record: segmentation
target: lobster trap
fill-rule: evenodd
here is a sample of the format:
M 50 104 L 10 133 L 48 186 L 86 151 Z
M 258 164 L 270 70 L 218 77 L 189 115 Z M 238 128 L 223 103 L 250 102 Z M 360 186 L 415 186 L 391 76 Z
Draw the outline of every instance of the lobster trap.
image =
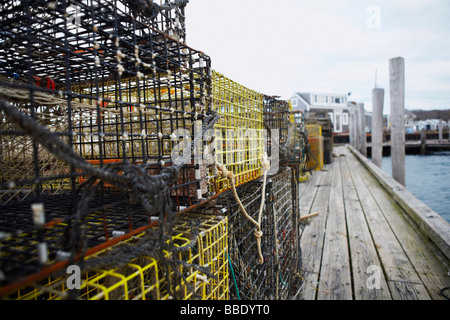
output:
M 1 24 L 3 36 L 0 45 L 0 97 L 17 107 L 56 134 L 74 150 L 94 165 L 98 166 L 126 160 L 136 164 L 144 164 L 153 172 L 173 163 L 174 147 L 182 143 L 187 131 L 193 137 L 193 122 L 205 118 L 210 90 L 209 57 L 170 37 L 165 33 L 178 28 L 171 25 L 182 18 L 183 0 L 180 7 L 166 3 L 155 7 L 156 17 L 150 18 L 138 13 L 130 1 L 79 1 L 51 2 L 43 1 L 23 2 L 7 1 L 2 4 Z M 36 190 L 36 185 L 40 184 L 40 189 L 54 193 L 72 189 L 83 179 L 80 172 L 61 162 L 34 142 L 2 114 L 1 119 L 2 128 L 1 143 L 3 159 L 1 182 L 16 185 L 7 192 L 2 192 L 2 203 L 14 198 L 24 198 Z M 192 205 L 191 197 L 198 198 L 198 190 L 207 191 L 206 183 L 195 179 L 195 166 L 189 158 L 178 182 L 185 187 L 172 195 L 188 198 L 182 206 Z M 170 11 L 177 11 L 179 15 L 172 18 Z
M 256 220 L 261 207 L 261 201 L 264 200 L 264 204 L 261 219 L 261 251 L 263 259 L 262 264 L 258 260 L 258 248 L 255 233 L 257 227 L 243 215 L 231 191 L 224 192 L 218 200 L 217 206 L 221 213 L 228 215 L 230 271 L 230 298 L 241 300 L 260 300 L 287 299 L 290 293 L 292 277 L 292 272 L 295 267 L 297 256 L 295 241 L 294 215 L 291 183 L 292 175 L 290 167 L 282 168 L 281 172 L 267 180 L 264 194 L 262 178 L 245 184 L 236 189 L 239 198 L 249 216 Z
M 164 2 L 155 7 L 156 15 L 146 16 L 134 1 L 73 1 L 2 1 L 1 6 L 0 27 L 2 36 L 0 42 L 0 190 L 0 289 L 23 284 L 61 267 L 61 262 L 85 257 L 133 236 L 158 223 L 172 219 L 173 212 L 190 211 L 205 200 L 203 196 L 208 193 L 208 170 L 194 163 L 190 150 L 196 121 L 202 121 L 212 127 L 214 118 L 209 112 L 210 96 L 210 58 L 178 40 L 169 30 L 185 30 L 181 22 L 186 1 Z
M 306 168 L 307 148 L 308 142 L 305 129 L 305 123 L 304 116 L 302 112 L 293 111 L 290 102 L 285 100 L 281 100 L 276 97 L 268 96 L 264 96 L 264 127 L 271 129 L 271 134 L 268 138 L 267 145 L 267 149 L 273 158 L 272 148 L 278 148 L 280 154 L 274 154 L 279 156 L 279 167 L 288 166 L 292 167 L 293 175 L 296 176 L 298 181 L 300 176 Z
M 134 257 L 125 255 L 129 251 L 135 250 L 150 239 L 149 234 L 156 232 L 156 227 L 141 233 L 117 245 L 110 247 L 95 254 L 85 261 L 86 266 L 81 275 L 79 287 L 76 291 L 71 287 L 72 281 L 68 274 L 53 274 L 46 279 L 21 288 L 3 297 L 7 299 L 24 300 L 55 300 L 71 298 L 86 300 L 162 300 L 175 299 L 179 300 L 204 299 L 225 300 L 229 298 L 227 245 L 228 247 L 227 226 L 227 218 L 218 216 L 205 216 L 194 214 L 181 216 L 166 241 L 173 245 L 172 250 L 168 245 L 164 250 L 156 251 L 152 250 L 140 251 Z M 193 221 L 197 223 L 196 233 L 193 229 Z M 121 264 L 119 258 L 126 259 Z
M 213 132 L 214 140 L 208 153 L 212 155 L 215 161 L 220 163 L 226 166 L 228 170 L 233 172 L 235 176 L 235 184 L 238 186 L 261 177 L 261 159 L 265 148 L 263 121 L 263 95 L 236 82 L 213 70 L 212 75 L 212 104 L 211 108 L 221 116 L 219 121 L 215 124 Z M 225 177 L 218 177 L 214 184 L 216 189 L 216 193 L 220 193 L 231 188 L 229 180 Z
M 279 145 L 285 145 L 290 139 L 290 133 L 289 131 L 292 126 L 292 109 L 289 101 L 281 100 L 276 97 L 264 96 L 264 124 L 270 128 L 279 130 Z

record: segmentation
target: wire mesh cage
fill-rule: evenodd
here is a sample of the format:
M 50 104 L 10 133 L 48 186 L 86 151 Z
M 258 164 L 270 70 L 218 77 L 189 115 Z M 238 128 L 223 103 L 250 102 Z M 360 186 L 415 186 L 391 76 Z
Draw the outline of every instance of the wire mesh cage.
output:
M 173 148 L 177 143 L 176 130 L 181 128 L 193 135 L 193 121 L 204 118 L 207 108 L 210 57 L 169 37 L 145 23 L 133 19 L 128 12 L 128 1 L 109 1 L 21 2 L 9 1 L 3 4 L 1 21 L 3 40 L 0 45 L 1 65 L 0 96 L 25 112 L 57 134 L 77 152 L 96 165 L 125 160 L 159 168 L 170 162 Z M 42 185 L 42 189 L 56 191 L 73 188 L 77 181 L 72 179 L 76 172 L 55 159 L 27 137 L 19 134 L 17 126 L 8 122 L 2 114 L 2 142 L 3 166 L 13 170 L 3 170 L 2 182 L 35 178 L 44 178 L 50 182 Z M 36 183 L 25 185 L 16 183 L 24 192 L 14 194 L 17 198 L 26 196 Z M 12 192 L 2 193 L 2 202 L 8 201 Z M 185 196 L 197 195 L 196 188 L 192 188 Z M 23 172 L 20 167 L 30 168 L 33 172 Z M 162 10 L 158 10 L 160 16 L 165 17 Z M 78 9 L 71 14 L 72 6 Z M 61 179 L 51 179 L 57 175 Z
M 151 1 L 145 0 L 124 0 L 123 2 L 127 8 L 137 20 L 150 25 L 154 28 L 163 32 L 170 37 L 181 42 L 186 42 L 185 12 L 185 8 L 189 0 L 174 0 L 176 1 L 164 0 Z
M 263 209 L 261 213 L 261 229 L 262 233 L 260 245 L 263 261 L 258 260 L 258 247 L 256 234 L 257 228 L 241 211 L 232 192 L 228 191 L 222 194 L 217 203 L 217 209 L 228 216 L 230 273 L 230 298 L 242 300 L 258 300 L 289 299 L 292 277 L 292 272 L 295 268 L 297 253 L 295 247 L 295 232 L 291 182 L 292 176 L 290 167 L 285 167 L 276 175 L 267 180 L 265 190 L 263 190 L 263 179 L 253 181 L 236 188 L 236 192 L 249 216 L 257 221 L 263 200 Z
M 66 1 L 5 1 L 1 3 L 0 27 L 2 36 L 0 42 L 0 167 L 0 248 L 0 286 L 7 286 L 45 272 L 58 261 L 58 252 L 69 253 L 72 259 L 80 255 L 84 256 L 132 236 L 176 211 L 191 210 L 204 200 L 203 195 L 208 191 L 207 170 L 195 164 L 190 153 L 186 159 L 182 150 L 190 150 L 192 141 L 185 137 L 193 136 L 196 120 L 208 124 L 213 118 L 208 109 L 210 102 L 210 58 L 169 35 L 172 21 L 177 26 L 177 20 L 169 11 L 182 14 L 185 1 L 160 3 L 153 21 L 141 13 L 142 8 L 129 8 L 139 2 L 105 0 Z
M 109 262 L 117 263 L 117 259 L 107 258 L 125 252 L 124 248 L 131 250 L 136 246 L 141 246 L 143 241 L 148 241 L 148 234 L 155 231 L 154 228 L 141 233 L 117 245 L 101 251 L 86 260 L 87 266 L 92 266 L 80 273 L 79 289 L 72 288 L 73 281 L 70 274 L 54 274 L 43 280 L 21 288 L 2 298 L 18 300 L 53 300 L 68 299 L 72 293 L 74 298 L 85 300 L 160 300 L 177 299 L 182 300 L 202 299 L 225 300 L 229 297 L 227 248 L 228 244 L 226 217 L 191 214 L 180 217 L 171 233 L 170 241 L 174 246 L 174 250 L 166 250 L 158 252 L 149 250 L 143 254 L 127 259 L 119 265 L 113 266 Z M 196 235 L 192 229 L 192 221 L 196 221 L 198 225 Z
M 261 177 L 261 158 L 264 152 L 265 143 L 264 138 L 263 115 L 263 95 L 240 84 L 213 70 L 212 75 L 212 109 L 218 113 L 221 117 L 214 127 L 214 151 L 210 153 L 214 156 L 214 160 L 226 166 L 228 170 L 233 172 L 236 178 L 236 186 L 238 186 Z M 229 180 L 225 177 L 219 177 L 215 183 L 216 192 L 220 193 L 231 188 Z
M 281 100 L 277 97 L 269 96 L 264 96 L 264 124 L 270 128 L 279 130 L 280 145 L 284 145 L 288 140 L 289 134 L 289 130 L 292 124 L 291 109 L 292 109 L 289 102 L 285 100 Z
M 288 297 L 297 253 L 295 240 L 298 206 L 295 175 L 305 158 L 303 119 L 292 113 L 288 102 L 263 95 L 240 84 L 211 69 L 211 61 L 207 55 L 186 45 L 185 10 L 187 0 L 161 1 L 100 0 L 22 1 L 5 0 L 0 5 L 0 219 L 0 296 L 12 299 L 59 299 L 64 298 L 105 299 L 226 299 L 230 297 L 248 299 L 284 299 Z M 266 182 L 264 157 L 268 140 L 266 128 L 280 129 L 278 144 L 288 151 L 280 171 Z M 71 263 L 85 269 L 80 291 L 68 290 L 65 276 L 60 273 Z M 261 231 L 241 215 L 233 192 L 235 187 L 247 210 L 254 218 L 261 211 Z M 227 213 L 229 220 L 202 216 L 183 216 L 206 206 Z M 234 180 L 217 174 L 217 164 L 222 164 L 235 176 Z M 260 245 L 255 246 L 255 231 L 261 232 Z M 228 284 L 228 265 L 233 277 L 233 285 Z M 258 247 L 262 249 L 263 262 L 258 260 Z M 192 222 L 201 219 L 200 227 L 196 228 Z
M 275 297 L 278 299 L 287 299 L 291 292 L 293 284 L 293 278 L 298 258 L 298 250 L 296 242 L 297 236 L 296 222 L 299 217 L 296 206 L 296 199 L 297 201 L 295 184 L 293 184 L 292 171 L 290 167 L 285 167 L 279 174 L 271 178 L 272 182 L 271 187 L 269 191 L 272 197 L 267 205 L 269 213 L 273 214 L 274 218 L 274 232 L 276 236 L 275 253 L 275 267 L 277 271 L 276 278 L 276 290 Z

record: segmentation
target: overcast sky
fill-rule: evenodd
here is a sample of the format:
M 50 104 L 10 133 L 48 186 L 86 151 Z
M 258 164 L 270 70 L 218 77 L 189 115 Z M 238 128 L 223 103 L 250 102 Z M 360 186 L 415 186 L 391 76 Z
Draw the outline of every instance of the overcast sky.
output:
M 187 45 L 206 53 L 211 57 L 213 69 L 254 90 L 269 95 L 278 95 L 288 100 L 295 91 L 309 91 L 345 93 L 351 92 L 350 100 L 365 103 L 366 109 L 371 110 L 371 94 L 377 74 L 377 86 L 385 89 L 385 113 L 389 113 L 389 59 L 400 56 L 405 58 L 406 78 L 406 109 L 450 109 L 450 0 L 386 0 L 380 1 L 328 0 L 191 0 L 186 8 L 187 30 Z

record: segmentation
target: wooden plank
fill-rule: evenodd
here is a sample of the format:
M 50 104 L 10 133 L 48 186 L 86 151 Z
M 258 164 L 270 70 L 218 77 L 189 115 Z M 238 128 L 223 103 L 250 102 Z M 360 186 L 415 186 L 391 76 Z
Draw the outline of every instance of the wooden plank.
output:
M 301 194 L 299 198 L 300 202 L 300 216 L 304 216 L 309 214 L 310 213 L 312 204 L 319 188 L 319 187 L 324 171 L 315 171 L 311 178 L 308 181 L 308 186 L 306 190 Z
M 350 173 L 364 213 L 365 217 L 385 274 L 389 285 L 391 294 L 394 299 L 421 300 L 431 299 L 429 295 L 414 267 L 409 260 L 409 259 L 377 204 L 361 175 L 360 171 L 365 170 L 352 154 L 348 153 L 346 158 L 348 165 L 352 167 Z
M 450 286 L 450 277 L 447 276 L 447 272 L 450 268 L 448 261 L 440 252 L 433 243 L 426 241 L 417 229 L 415 225 L 411 224 L 411 220 L 406 215 L 403 210 L 382 187 L 374 176 L 366 170 L 361 169 L 360 172 L 379 208 L 380 208 L 408 257 L 414 267 L 432 299 L 444 299 L 438 294 L 442 288 Z
M 352 300 L 352 294 L 351 276 L 350 267 L 350 262 L 345 214 L 340 167 L 340 157 L 336 157 L 333 162 L 332 178 L 329 202 L 329 206 L 325 237 L 322 262 L 321 264 L 319 289 L 317 297 L 318 300 Z
M 369 231 L 359 199 L 352 181 L 349 169 L 349 165 L 347 161 L 340 161 L 343 189 L 344 202 L 346 214 L 347 230 L 349 241 L 354 298 L 357 300 L 387 300 L 391 298 L 385 276 L 382 272 L 377 272 L 379 282 L 379 287 L 368 287 L 368 281 L 373 274 L 372 271 L 372 266 L 382 266 L 379 259 Z
M 317 193 L 313 200 L 311 208 L 311 212 L 319 212 L 319 216 L 310 219 L 309 224 L 305 227 L 301 236 L 300 246 L 302 251 L 302 259 L 301 274 L 305 281 L 305 285 L 299 295 L 300 300 L 314 300 L 318 291 L 318 286 L 319 274 L 321 262 L 324 237 L 324 232 L 326 223 L 328 207 L 328 201 L 330 192 L 331 176 L 330 166 L 326 165 L 321 173 L 320 184 L 316 185 Z M 311 191 L 315 192 L 313 187 Z
M 310 185 L 311 181 L 314 176 L 313 174 L 308 180 L 299 182 L 298 185 L 299 198 L 303 197 L 302 196 L 308 189 Z

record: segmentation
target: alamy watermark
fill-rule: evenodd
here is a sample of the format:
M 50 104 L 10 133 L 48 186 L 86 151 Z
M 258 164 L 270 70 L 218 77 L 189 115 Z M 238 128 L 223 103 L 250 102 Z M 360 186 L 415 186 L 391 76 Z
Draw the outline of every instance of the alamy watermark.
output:
M 262 157 L 263 153 L 268 154 L 268 134 L 271 138 L 270 147 L 270 155 L 267 160 L 270 162 L 270 168 L 267 174 L 272 175 L 279 171 L 279 157 L 280 153 L 279 138 L 279 129 L 229 129 L 223 130 L 212 129 L 202 132 L 202 122 L 199 120 L 194 123 L 194 137 L 191 136 L 191 132 L 184 128 L 176 129 L 170 136 L 174 144 L 171 154 L 171 160 L 176 165 L 190 164 L 193 159 L 195 165 L 214 165 L 218 157 L 215 155 L 220 155 L 220 163 L 225 156 L 226 163 L 241 164 L 252 166 L 257 166 L 261 165 Z
M 366 285 L 369 290 L 380 289 L 381 289 L 381 267 L 376 265 L 371 265 L 367 268 L 366 273 L 370 275 L 367 280 Z
M 66 11 L 68 16 L 67 17 L 67 24 L 69 25 L 73 25 L 75 26 L 77 30 L 81 27 L 81 7 L 72 5 L 68 7 Z
M 375 5 L 370 5 L 367 9 L 366 11 L 368 15 L 368 17 L 366 21 L 367 28 L 370 30 L 381 30 L 381 10 L 379 6 Z
M 66 281 L 66 285 L 69 290 L 75 290 L 73 289 L 79 290 L 81 287 L 81 270 L 79 266 L 75 265 L 71 265 L 67 267 L 66 272 L 69 275 Z

